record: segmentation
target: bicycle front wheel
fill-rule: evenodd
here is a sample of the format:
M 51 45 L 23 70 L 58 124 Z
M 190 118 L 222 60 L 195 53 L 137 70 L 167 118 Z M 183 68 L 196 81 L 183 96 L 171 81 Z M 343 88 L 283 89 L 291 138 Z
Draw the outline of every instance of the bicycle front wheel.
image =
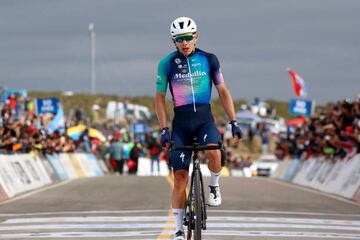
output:
M 196 169 L 194 173 L 194 186 L 195 206 L 195 224 L 194 239 L 197 240 L 201 240 L 202 222 L 202 190 L 200 177 L 200 173 L 198 169 Z

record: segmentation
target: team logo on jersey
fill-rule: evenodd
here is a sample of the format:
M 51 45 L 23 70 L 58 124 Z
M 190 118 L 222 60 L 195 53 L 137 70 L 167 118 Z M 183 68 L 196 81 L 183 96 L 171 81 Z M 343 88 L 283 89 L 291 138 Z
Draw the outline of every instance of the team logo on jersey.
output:
M 178 58 L 177 58 L 174 60 L 176 64 L 180 64 L 181 62 L 182 61 Z
M 190 74 L 189 72 L 185 73 L 176 73 L 174 76 L 174 80 L 178 80 L 178 81 L 192 78 L 193 77 L 198 77 L 207 76 L 207 73 L 204 71 L 195 71 Z M 186 71 L 185 68 L 184 70 Z

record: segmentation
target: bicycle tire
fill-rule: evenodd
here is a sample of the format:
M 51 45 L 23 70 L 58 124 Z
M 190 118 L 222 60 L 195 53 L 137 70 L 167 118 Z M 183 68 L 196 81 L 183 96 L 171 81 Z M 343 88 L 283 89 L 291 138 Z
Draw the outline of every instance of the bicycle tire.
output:
M 187 240 L 192 240 L 192 234 L 194 230 L 194 213 L 193 209 L 194 203 L 193 203 L 194 185 L 194 176 L 192 173 L 191 178 L 190 189 L 185 209 L 186 209 L 185 214 L 186 214 L 187 224 Z
M 195 174 L 194 179 L 194 185 L 195 205 L 195 215 L 196 219 L 195 220 L 194 239 L 197 240 L 201 240 L 202 222 L 202 190 L 201 186 L 200 173 L 198 169 L 196 169 L 194 173 Z

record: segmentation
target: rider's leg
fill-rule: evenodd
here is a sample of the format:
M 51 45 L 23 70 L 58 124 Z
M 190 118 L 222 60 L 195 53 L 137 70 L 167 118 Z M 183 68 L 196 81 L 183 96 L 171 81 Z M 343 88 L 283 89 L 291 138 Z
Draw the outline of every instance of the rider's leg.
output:
M 208 160 L 208 167 L 210 171 L 211 175 L 209 187 L 209 193 L 208 204 L 212 206 L 219 206 L 221 203 L 221 197 L 219 185 L 219 180 L 221 173 L 222 166 L 221 165 L 221 154 L 220 150 L 210 150 L 205 153 Z M 209 121 L 202 125 L 201 130 L 200 128 L 198 137 L 201 145 L 218 145 L 221 138 L 218 130 L 213 120 L 209 120 Z
M 185 205 L 186 197 L 186 189 L 188 181 L 188 171 L 183 169 L 180 169 L 174 172 L 174 187 L 172 195 L 172 206 L 175 220 L 175 224 L 176 232 L 180 231 L 184 231 L 183 226 L 184 209 Z
M 221 165 L 221 155 L 220 150 L 210 150 L 205 152 L 206 156 L 206 157 L 208 160 L 208 167 L 210 171 L 211 175 L 209 186 L 219 186 L 219 179 L 221 175 L 222 166 Z M 215 145 L 213 144 L 207 144 L 210 145 Z

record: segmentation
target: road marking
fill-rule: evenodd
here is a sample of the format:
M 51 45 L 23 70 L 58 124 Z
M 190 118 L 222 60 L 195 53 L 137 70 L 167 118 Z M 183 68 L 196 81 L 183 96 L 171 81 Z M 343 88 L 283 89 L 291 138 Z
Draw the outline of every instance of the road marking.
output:
M 249 210 L 211 210 L 211 209 L 207 211 L 209 212 L 218 213 L 233 213 L 252 214 L 259 214 L 278 215 L 297 215 L 316 216 L 329 216 L 348 217 L 360 217 L 360 214 L 356 214 L 338 213 L 332 213 L 312 212 L 308 212 L 288 211 L 273 211 L 261 210 L 257 211 Z
M 166 224 L 162 223 L 143 223 L 121 224 L 81 224 L 46 224 L 26 225 L 0 226 L 0 231 L 16 231 L 17 233 L 21 231 L 32 230 L 38 230 L 79 229 L 100 230 L 113 229 L 117 229 L 121 230 L 126 229 L 160 229 L 162 228 L 167 229 L 167 231 L 162 230 L 166 234 L 168 230 L 169 230 L 173 230 L 173 223 L 167 222 Z M 348 226 L 330 225 L 299 224 L 290 224 L 268 223 L 227 223 L 211 222 L 206 225 L 212 230 L 217 229 L 231 228 L 232 229 L 240 228 L 241 229 L 259 229 L 263 228 L 268 229 L 268 228 L 289 229 L 309 229 L 326 230 L 349 231 L 356 231 L 360 232 L 360 227 Z
M 8 199 L 8 200 L 1 202 L 0 201 L 0 205 L 2 205 L 14 202 L 18 200 L 23 199 L 25 198 L 41 192 L 51 189 L 59 187 L 67 184 L 71 182 L 72 182 L 73 179 L 69 179 L 71 180 L 68 180 L 54 184 L 53 184 L 49 186 L 43 187 L 37 190 L 34 190 L 28 193 L 26 193 L 16 197 Z
M 273 231 L 226 231 L 208 230 L 203 233 L 204 236 L 225 236 L 248 237 L 273 237 L 277 238 L 281 237 L 286 238 L 292 238 L 296 237 L 301 238 L 318 238 L 323 239 L 327 238 L 336 239 L 360 239 L 360 234 L 339 233 L 325 232 L 295 232 Z M 141 236 L 145 237 L 150 236 L 154 236 L 160 233 L 159 231 L 143 231 L 139 236 L 139 232 L 134 232 L 131 231 L 127 232 L 60 232 L 42 233 L 4 234 L 0 234 L 0 238 L 13 239 L 20 239 L 43 238 L 78 238 L 121 237 L 136 237 Z M 170 235 L 172 233 L 168 232 L 166 233 Z
M 268 178 L 257 178 L 263 180 L 275 183 L 279 185 L 286 186 L 292 188 L 299 189 L 304 191 L 313 193 L 331 198 L 344 202 L 350 204 L 357 206 L 360 206 L 360 203 L 352 201 L 348 199 L 338 196 L 328 193 L 320 191 L 321 190 L 312 189 L 299 185 L 293 184 L 295 183 L 284 182 L 279 180 Z
M 174 222 L 174 218 L 172 214 L 167 216 L 125 216 L 119 217 L 107 216 L 89 217 L 91 216 L 81 217 L 62 217 L 40 218 L 18 218 L 10 219 L 6 220 L 0 224 L 0 226 L 6 224 L 21 224 L 44 223 L 74 223 L 78 222 L 83 223 L 89 223 L 100 222 L 104 223 L 129 222 L 163 222 L 172 223 Z M 360 221 L 348 220 L 325 219 L 301 218 L 282 218 L 260 217 L 247 217 L 225 216 L 209 216 L 208 219 L 209 222 L 221 221 L 224 222 L 251 222 L 274 223 L 291 223 L 302 224 L 325 225 L 337 225 L 356 226 L 360 226 Z
M 165 239 L 169 239 L 171 236 L 172 235 L 168 234 L 169 230 L 172 230 L 172 228 L 166 227 L 170 224 L 171 224 L 173 228 L 174 224 L 172 208 L 171 205 L 169 211 L 168 209 L 168 214 L 167 221 L 160 234 L 157 238 L 157 240 Z M 173 191 L 174 185 L 173 175 L 170 175 L 166 177 L 167 180 L 170 185 Z
M 93 215 L 100 214 L 125 214 L 148 213 L 168 213 L 170 210 L 158 209 L 145 209 L 143 210 L 109 210 L 87 211 L 59 211 L 43 212 L 21 213 L 0 213 L 0 217 L 11 217 L 32 216 L 36 216 L 57 215 L 88 215 L 95 214 Z M 335 213 L 313 212 L 288 211 L 274 211 L 260 210 L 256 211 L 252 210 L 240 210 L 224 209 L 222 210 L 208 209 L 208 212 L 213 213 L 230 213 L 253 214 L 257 214 L 280 215 L 294 215 L 317 216 L 322 216 L 355 217 L 360 218 L 360 214 Z

